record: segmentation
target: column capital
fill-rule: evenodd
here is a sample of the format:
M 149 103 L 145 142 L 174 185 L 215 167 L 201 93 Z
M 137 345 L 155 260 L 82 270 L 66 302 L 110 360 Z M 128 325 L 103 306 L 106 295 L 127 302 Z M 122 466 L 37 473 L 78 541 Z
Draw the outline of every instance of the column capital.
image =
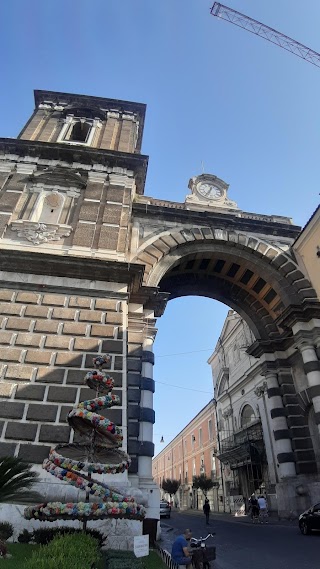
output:
M 254 390 L 255 395 L 259 398 L 260 397 L 267 391 L 267 381 L 264 381 L 263 383 L 257 386 Z
M 315 352 L 316 354 L 316 350 L 314 345 L 308 340 L 302 340 L 298 343 L 297 347 L 301 353 L 302 353 L 307 350 L 311 350 Z
M 266 379 L 272 377 L 277 379 L 277 366 L 276 362 L 265 362 L 261 364 L 261 370 L 260 372 L 262 376 L 266 377 Z
M 147 349 L 152 349 L 153 344 L 155 340 L 157 332 L 157 329 L 153 329 L 155 330 L 148 330 L 144 331 L 143 338 L 143 348 L 149 350 Z

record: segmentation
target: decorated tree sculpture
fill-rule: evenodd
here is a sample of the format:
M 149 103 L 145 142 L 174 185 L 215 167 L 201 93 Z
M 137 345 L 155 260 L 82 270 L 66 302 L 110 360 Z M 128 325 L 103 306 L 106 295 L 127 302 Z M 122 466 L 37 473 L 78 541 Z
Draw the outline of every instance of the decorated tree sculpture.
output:
M 122 518 L 142 520 L 145 515 L 145 509 L 142 505 L 138 504 L 133 496 L 123 495 L 117 490 L 91 477 L 93 473 L 104 474 L 111 474 L 122 473 L 128 469 L 130 462 L 129 456 L 119 448 L 122 444 L 122 429 L 96 411 L 121 404 L 119 397 L 111 394 L 115 382 L 102 368 L 111 360 L 108 355 L 95 357 L 93 361 L 95 369 L 86 373 L 85 382 L 91 389 L 96 389 L 96 398 L 81 402 L 70 411 L 67 418 L 69 425 L 82 436 L 84 442 L 60 445 L 51 448 L 49 458 L 44 461 L 43 466 L 45 470 L 59 479 L 70 484 L 85 493 L 85 501 L 64 503 L 60 502 L 49 502 L 25 508 L 24 518 L 53 521 L 59 519 L 82 520 L 85 528 L 87 520 L 100 520 L 104 518 Z

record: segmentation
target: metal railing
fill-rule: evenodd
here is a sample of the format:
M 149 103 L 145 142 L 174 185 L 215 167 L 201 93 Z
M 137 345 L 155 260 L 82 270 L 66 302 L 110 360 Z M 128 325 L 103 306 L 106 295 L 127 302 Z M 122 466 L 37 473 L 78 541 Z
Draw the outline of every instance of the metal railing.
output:
M 169 569 L 179 569 L 179 565 L 173 561 L 171 555 L 167 550 L 163 549 L 157 545 L 156 550 L 162 560 Z

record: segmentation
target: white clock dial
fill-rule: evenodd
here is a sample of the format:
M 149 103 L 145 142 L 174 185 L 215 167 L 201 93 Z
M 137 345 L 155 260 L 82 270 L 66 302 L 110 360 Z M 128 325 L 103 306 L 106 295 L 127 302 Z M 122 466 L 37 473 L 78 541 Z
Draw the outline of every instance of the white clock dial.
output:
M 219 188 L 212 184 L 203 182 L 198 186 L 197 190 L 200 195 L 208 199 L 218 199 L 222 197 L 223 191 Z

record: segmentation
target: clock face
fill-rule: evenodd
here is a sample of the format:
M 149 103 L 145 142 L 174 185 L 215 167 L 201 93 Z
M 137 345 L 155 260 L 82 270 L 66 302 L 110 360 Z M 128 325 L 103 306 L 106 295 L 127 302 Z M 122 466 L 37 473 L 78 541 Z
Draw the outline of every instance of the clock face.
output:
M 197 190 L 199 194 L 207 199 L 217 199 L 221 198 L 223 194 L 223 190 L 222 190 L 213 184 L 202 182 L 197 188 Z

